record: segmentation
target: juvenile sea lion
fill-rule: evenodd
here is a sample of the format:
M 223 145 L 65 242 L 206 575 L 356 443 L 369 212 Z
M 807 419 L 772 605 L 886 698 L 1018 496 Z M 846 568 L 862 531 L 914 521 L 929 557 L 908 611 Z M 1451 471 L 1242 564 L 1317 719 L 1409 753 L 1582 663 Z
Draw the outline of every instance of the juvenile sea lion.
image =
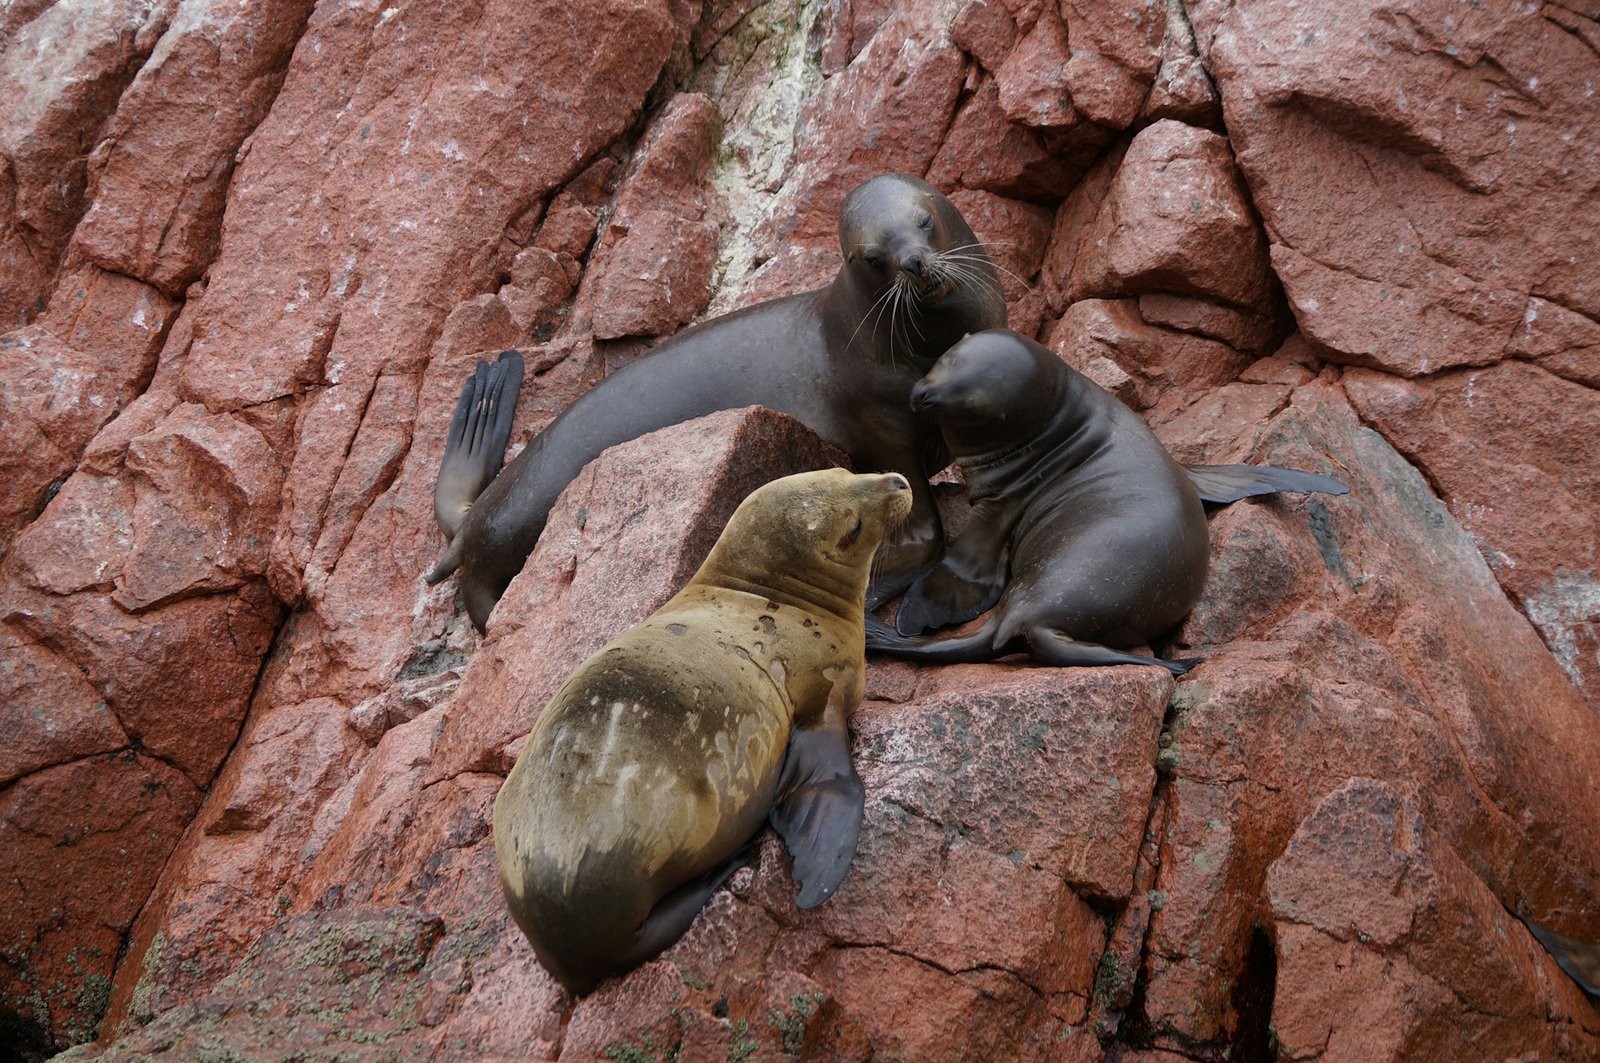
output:
M 436 516 L 452 544 L 426 579 L 433 584 L 460 566 L 462 594 L 471 620 L 481 631 L 489 613 L 536 543 L 558 494 L 583 466 L 613 444 L 723 409 L 760 405 L 792 415 L 849 455 L 860 471 L 900 471 L 913 486 L 912 515 L 879 557 L 883 593 L 899 590 L 940 554 L 942 535 L 926 475 L 944 464 L 937 428 L 916 418 L 906 402 L 912 387 L 946 349 L 967 333 L 1005 324 L 1006 310 L 993 267 L 957 209 L 931 185 L 907 175 L 873 177 L 849 193 L 838 222 L 843 263 L 833 281 L 823 289 L 762 303 L 685 329 L 579 398 L 495 477 L 506 436 L 477 426 L 479 421 L 514 405 L 519 373 L 507 372 L 499 382 L 469 381 L 457 411 L 463 430 L 451 433 L 436 490 Z
M 1122 652 L 1174 626 L 1194 606 L 1206 583 L 1209 541 L 1202 499 L 1223 502 L 1279 489 L 1346 493 L 1349 488 L 1327 477 L 1266 466 L 1180 466 L 1132 411 L 1042 346 L 1007 330 L 992 330 L 969 337 L 949 350 L 912 392 L 912 406 L 935 417 L 966 482 L 973 507 L 971 521 L 943 559 L 906 593 L 893 629 L 870 617 L 867 648 L 903 657 L 941 661 L 986 661 L 1013 651 L 1020 640 L 1040 662 L 1058 665 L 1157 663 L 1180 675 L 1199 661 L 1169 661 Z M 915 637 L 925 627 L 961 623 L 994 605 L 996 611 L 978 630 L 964 637 L 941 639 Z
M 863 601 L 873 556 L 884 535 L 912 510 L 911 484 L 899 473 L 858 475 L 835 469 L 784 477 L 755 490 L 737 509 L 702 567 L 676 597 L 581 664 L 539 717 L 494 805 L 493 830 L 502 886 L 511 911 L 545 968 L 575 994 L 648 960 L 679 938 L 712 893 L 742 863 L 742 854 L 768 815 L 791 851 L 802 909 L 820 905 L 838 887 L 854 854 L 863 811 L 863 788 L 850 760 L 846 722 L 864 694 Z

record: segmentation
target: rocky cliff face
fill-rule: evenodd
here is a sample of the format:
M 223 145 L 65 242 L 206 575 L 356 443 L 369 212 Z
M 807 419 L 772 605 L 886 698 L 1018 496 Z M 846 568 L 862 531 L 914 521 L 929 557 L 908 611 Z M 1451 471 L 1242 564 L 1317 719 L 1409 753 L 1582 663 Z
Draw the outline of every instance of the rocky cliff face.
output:
M 0 536 L 0 1035 L 28 1058 L 99 1036 L 75 1058 L 255 1058 L 268 1051 L 354 1059 L 1255 1059 L 1596 1058 L 1600 1016 L 1506 909 L 1600 942 L 1600 271 L 1599 13 L 1592 3 L 1291 4 L 1282 0 L 858 0 L 600 0 L 398 5 L 302 0 L 27 0 L 0 10 Z M 1290 464 L 1346 479 L 1350 496 L 1240 503 L 1212 518 L 1213 577 L 1177 641 L 1210 659 L 1177 684 L 1156 670 L 874 664 L 854 743 L 869 802 L 859 858 L 830 903 L 802 914 L 773 839 L 667 956 L 575 1003 L 543 974 L 498 900 L 488 806 L 534 715 L 574 663 L 664 599 L 701 558 L 738 498 L 763 479 L 830 461 L 826 448 L 787 418 L 735 410 L 609 451 L 567 490 L 536 553 L 480 640 L 425 571 L 440 549 L 430 494 L 455 391 L 480 353 L 518 344 L 530 354 L 517 435 L 523 441 L 592 383 L 697 316 L 825 282 L 836 260 L 834 212 L 848 187 L 885 169 L 924 175 L 950 193 L 1004 268 L 1012 321 L 1135 406 L 1184 460 Z

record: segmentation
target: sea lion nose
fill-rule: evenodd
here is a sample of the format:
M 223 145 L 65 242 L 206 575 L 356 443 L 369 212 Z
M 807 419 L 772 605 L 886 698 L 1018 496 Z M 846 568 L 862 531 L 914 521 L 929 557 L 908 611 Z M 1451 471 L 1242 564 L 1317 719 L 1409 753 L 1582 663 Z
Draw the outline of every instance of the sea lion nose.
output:
M 888 480 L 888 484 L 892 491 L 910 491 L 910 486 L 909 481 L 900 473 L 889 474 Z
M 925 383 L 919 383 L 913 387 L 910 396 L 911 409 L 917 412 L 923 412 L 933 407 L 935 401 L 931 390 Z
M 919 250 L 901 256 L 899 260 L 899 267 L 901 271 L 909 274 L 919 279 L 925 279 L 925 259 L 923 253 Z

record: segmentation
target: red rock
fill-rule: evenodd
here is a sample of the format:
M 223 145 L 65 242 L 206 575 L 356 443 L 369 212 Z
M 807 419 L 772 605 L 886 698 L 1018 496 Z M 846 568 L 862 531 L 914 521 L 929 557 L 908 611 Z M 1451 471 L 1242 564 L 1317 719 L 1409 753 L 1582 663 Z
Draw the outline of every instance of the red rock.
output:
M 0 751 L 0 784 L 9 783 L 39 769 L 117 750 L 127 745 L 127 737 L 98 691 L 67 661 L 7 629 L 0 629 Z
M 0 121 L 0 156 L 8 160 L 0 173 L 0 287 L 0 331 L 23 327 L 43 310 L 69 240 L 86 206 L 87 166 L 85 156 L 118 105 L 120 97 L 165 32 L 178 4 L 173 1 L 118 0 L 88 9 L 59 4 L 39 6 L 25 4 L 10 32 L 0 36 L 0 97 L 9 101 Z
M 89 12 L 25 0 L 0 10 L 0 78 L 20 103 L 0 116 L 0 298 L 14 362 L 1 389 L 11 546 L 0 560 L 0 733 L 8 742 L 0 830 L 73 862 L 9 908 L 0 1005 L 25 1050 L 42 1055 L 92 1030 L 119 950 L 106 1031 L 112 1059 L 279 1054 L 506 1061 L 654 1049 L 683 1058 L 948 1058 L 1171 1060 L 1323 1053 L 1592 1056 L 1592 1017 L 1501 905 L 1596 941 L 1595 714 L 1572 680 L 1593 684 L 1591 389 L 1600 381 L 1600 307 L 1592 269 L 1597 129 L 1583 81 L 1600 35 L 1560 6 L 1325 10 L 1259 0 L 1179 4 L 833 3 L 799 19 L 739 0 L 445 9 L 265 7 L 236 13 L 139 4 Z M 837 267 L 836 208 L 846 188 L 885 168 L 924 175 L 954 195 L 1003 265 L 1012 326 L 1047 340 L 1144 411 L 1181 457 L 1294 464 L 1349 480 L 1351 496 L 1243 502 L 1213 515 L 1209 591 L 1173 642 L 1209 659 L 1175 688 L 1146 672 L 872 663 L 855 746 L 869 796 L 861 853 L 837 898 L 798 913 L 784 847 L 771 836 L 665 957 L 576 1006 L 538 966 L 499 898 L 487 813 L 538 684 L 557 681 L 591 641 L 671 589 L 730 490 L 724 466 L 598 465 L 486 647 L 459 618 L 452 588 L 419 581 L 441 548 L 430 497 L 449 412 L 471 363 L 515 344 L 529 363 L 512 450 L 656 334 L 678 327 L 683 277 L 715 276 L 710 312 L 825 284 Z M 116 824 L 50 805 L 82 842 L 18 832 L 23 804 L 66 781 L 119 802 Z M 1053 133 L 1007 119 L 997 81 L 1012 105 L 1058 82 L 1078 117 Z M 815 448 L 757 416 L 749 471 Z M 1391 946 L 1363 942 L 1340 927 L 1379 911 L 1414 919 Z M 102 894 L 122 874 L 136 887 L 108 923 Z M 1198 219 L 1172 191 L 1216 190 Z M 1373 831 L 1380 805 L 1417 830 Z M 955 481 L 940 488 L 955 529 L 963 503 Z M 164 777 L 188 799 L 144 794 Z M 641 577 L 638 550 L 669 558 Z
M 1048 130 L 1067 129 L 1079 121 L 1067 84 L 1066 72 L 1070 57 L 1066 28 L 1053 10 L 1047 10 L 1038 19 L 996 70 L 995 83 L 1000 109 L 1010 121 L 1023 125 Z
M 1126 143 L 1119 141 L 1111 146 L 1078 181 L 1058 208 L 1054 227 L 1041 272 L 1041 286 L 1046 294 L 1051 311 L 1059 316 L 1073 300 L 1067 297 L 1066 290 L 1076 262 L 1085 252 L 1085 245 L 1094 238 L 1095 221 L 1101 211 L 1126 151 Z
M 837 212 L 849 191 L 864 180 L 884 172 L 926 173 L 954 113 L 964 74 L 965 59 L 948 38 L 946 16 L 934 6 L 911 4 L 898 7 L 846 69 L 826 79 L 807 105 L 800 120 L 793 168 L 766 221 L 752 237 L 757 246 L 773 247 L 795 243 L 837 247 Z
M 1201 299 L 1157 293 L 1142 293 L 1138 299 L 1139 314 L 1144 323 L 1177 329 L 1217 340 L 1245 354 L 1260 355 L 1268 352 L 1278 331 L 1278 322 L 1272 313 L 1242 311 Z
M 1413 375 L 1465 364 L 1486 364 L 1504 354 L 1534 296 L 1572 309 L 1592 320 L 1600 309 L 1600 282 L 1582 266 L 1593 227 L 1573 220 L 1595 217 L 1597 189 L 1568 175 L 1594 171 L 1600 159 L 1600 125 L 1578 72 L 1592 65 L 1592 49 L 1575 33 L 1529 9 L 1498 1 L 1462 16 L 1450 5 L 1424 5 L 1397 23 L 1375 6 L 1359 5 L 1331 24 L 1318 11 L 1270 1 L 1237 6 L 1208 1 L 1189 5 L 1205 62 L 1221 89 L 1230 135 L 1274 246 L 1274 261 L 1305 332 L 1332 357 Z
M 995 72 L 1011 53 L 1017 38 L 1016 25 L 1005 5 L 991 0 L 969 0 L 960 7 L 951 23 L 950 30 L 951 39 L 990 72 Z
M 1071 53 L 1063 71 L 1074 105 L 1087 119 L 1114 130 L 1132 125 L 1149 93 L 1160 63 L 1161 47 L 1166 30 L 1166 14 L 1162 0 L 1134 0 L 1121 7 L 1079 0 L 1060 0 L 1061 14 L 1071 42 Z
M 200 794 L 179 772 L 153 758 L 126 750 L 41 770 L 16 781 L 0 795 L 0 846 L 8 855 L 8 872 L 0 886 L 0 987 L 18 1018 L 48 1032 L 59 1043 L 74 1044 L 91 1039 L 97 1032 L 122 938 L 148 895 L 163 862 L 198 803 Z
M 112 597 L 123 608 L 137 613 L 181 598 L 230 590 L 265 573 L 270 535 L 283 482 L 283 468 L 262 435 L 233 417 L 208 415 L 198 406 L 184 405 L 175 409 L 156 431 L 129 441 L 125 466 L 137 496 L 131 515 L 131 548 L 125 553 Z
M 1133 300 L 1087 300 L 1074 303 L 1048 331 L 1045 342 L 1071 365 L 1106 386 L 1108 380 L 1118 385 L 1108 388 L 1137 410 L 1154 410 L 1150 417 L 1156 423 L 1167 420 L 1206 392 L 1235 378 L 1249 359 L 1222 343 L 1195 335 L 1146 326 Z
M 1323 799 L 1270 869 L 1267 883 L 1277 938 L 1277 974 L 1272 1015 L 1273 1030 L 1286 1057 L 1343 1060 L 1483 1055 L 1494 1058 L 1587 1059 L 1600 1052 L 1600 1019 L 1588 1001 L 1460 858 L 1430 829 L 1420 810 L 1383 782 L 1355 779 Z
M 292 919 L 266 933 L 234 972 L 175 1008 L 159 1022 L 104 1050 L 97 1046 L 81 1053 L 80 1058 L 113 1061 L 159 1058 L 192 1059 L 213 1052 L 220 1043 L 246 1058 L 276 1053 L 315 1055 L 330 1051 L 349 1059 L 392 1057 L 398 1046 L 415 1054 L 418 1032 L 429 1033 L 465 987 L 439 984 L 428 977 L 436 967 L 451 967 L 440 940 L 445 930 L 438 917 L 390 906 L 382 909 L 355 909 Z
M 280 610 L 258 582 L 232 593 L 180 600 L 133 617 L 120 610 L 104 592 L 88 591 L 62 599 L 16 590 L 3 603 L 3 621 L 44 647 L 71 661 L 105 698 L 124 730 L 148 752 L 173 764 L 200 786 L 210 779 L 232 745 Z M 32 543 L 25 540 L 16 549 L 24 552 Z
M 1348 373 L 1345 385 L 1353 406 L 1423 470 L 1479 547 L 1502 585 L 1537 627 L 1554 656 L 1595 707 L 1600 707 L 1600 548 L 1594 529 L 1600 526 L 1600 393 L 1525 364 L 1509 361 L 1489 368 L 1440 374 L 1426 381 L 1408 381 L 1364 370 Z
M 1468 539 L 1409 467 L 1375 435 L 1338 428 L 1356 421 L 1332 389 L 1311 385 L 1258 438 L 1249 459 L 1337 473 L 1354 487 L 1349 498 L 1237 505 L 1213 518 L 1213 569 L 1207 593 L 1178 638 L 1206 655 L 1210 645 L 1229 645 L 1183 683 L 1167 755 L 1173 805 L 1156 884 L 1166 899 L 1151 921 L 1143 1016 L 1160 1046 L 1226 1039 L 1241 1031 L 1236 1001 L 1263 977 L 1251 928 L 1264 920 L 1266 867 L 1321 798 L 1357 776 L 1380 780 L 1411 801 L 1481 880 L 1495 885 L 1503 900 L 1571 914 L 1570 930 L 1600 917 L 1582 898 L 1594 896 L 1592 818 L 1572 808 L 1597 747 L 1582 737 L 1575 757 L 1550 758 L 1549 743 L 1600 727 L 1522 617 L 1501 597 L 1483 591 L 1493 578 Z M 1312 454 L 1327 447 L 1336 466 L 1321 465 Z M 1451 615 L 1448 627 L 1428 618 Z
M 1026 294 L 1033 279 L 1039 273 L 1054 219 L 1049 212 L 1031 204 L 982 192 L 959 190 L 950 194 L 951 201 L 966 219 L 996 267 L 1008 302 L 1014 303 Z M 1012 327 L 1018 328 L 1013 312 Z
M 1172 119 L 1200 127 L 1220 128 L 1222 119 L 1220 98 L 1199 57 L 1193 28 L 1181 0 L 1168 0 L 1165 31 L 1161 47 L 1160 65 L 1140 117 L 1144 122 Z
M 595 286 L 585 288 L 585 298 L 592 300 L 591 317 L 595 337 L 602 339 L 669 333 L 690 322 L 703 309 L 711 294 L 709 285 L 716 247 L 716 227 L 704 222 L 687 222 L 666 211 L 643 211 L 628 228 L 612 227 L 605 236 L 614 242 L 597 261 L 598 277 Z
M 226 193 L 240 145 L 266 114 L 280 86 L 287 61 L 313 6 L 306 0 L 274 0 L 268 4 L 207 8 L 202 16 L 182 9 L 118 102 L 90 166 L 91 205 L 74 234 L 74 249 L 105 269 L 145 280 L 174 297 L 199 277 L 216 254 Z
M 717 227 L 704 220 L 707 205 L 699 190 L 712 160 L 714 139 L 722 120 L 713 102 L 703 95 L 692 93 L 674 97 L 639 150 L 639 159 L 618 190 L 615 212 L 596 249 L 576 312 L 591 319 L 593 333 L 598 339 L 667 334 L 687 324 L 707 305 L 717 245 Z
M 1286 384 L 1254 384 L 1233 382 L 1210 392 L 1158 427 L 1158 435 L 1164 440 L 1171 440 L 1167 448 L 1182 462 L 1201 464 L 1224 464 L 1244 460 L 1257 435 L 1273 417 L 1288 405 L 1293 388 Z
M 1144 129 L 1131 141 L 1090 230 L 1083 238 L 1066 283 L 1068 300 L 1168 292 L 1212 298 L 1244 307 L 1261 307 L 1270 290 L 1265 243 L 1223 136 L 1171 121 L 1161 121 Z
M 89 267 L 64 279 L 51 308 L 35 325 L 0 336 L 0 350 L 5 353 L 6 371 L 0 378 L 0 473 L 9 485 L 0 504 L 0 545 L 8 540 L 43 508 L 53 486 L 70 474 L 92 437 L 149 383 L 164 334 L 175 312 L 174 304 L 147 285 Z
M 1025 200 L 1050 201 L 1064 194 L 1090 165 L 1110 136 L 1093 124 L 1080 125 L 1066 144 L 1009 121 L 1002 109 L 995 80 L 985 80 L 959 110 L 929 171 L 929 180 L 941 187 L 961 186 Z

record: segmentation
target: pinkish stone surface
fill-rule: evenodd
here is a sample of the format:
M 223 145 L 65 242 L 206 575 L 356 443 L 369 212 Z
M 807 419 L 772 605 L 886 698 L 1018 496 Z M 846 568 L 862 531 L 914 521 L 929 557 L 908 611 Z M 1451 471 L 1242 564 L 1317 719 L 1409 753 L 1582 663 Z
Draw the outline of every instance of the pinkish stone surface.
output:
M 1511 1059 L 1526 1054 L 1548 1060 L 1584 1060 L 1600 1055 L 1600 1014 L 1523 927 L 1428 825 L 1416 807 L 1381 782 L 1356 778 L 1325 798 L 1302 824 L 1267 876 L 1278 960 L 1272 1024 L 1285 1058 L 1337 1061 L 1485 1056 Z
M 1592 1058 L 1595 1013 L 1507 911 L 1600 942 L 1598 560 L 1600 317 L 1595 18 L 1560 5 L 1309 5 L 1263 0 L 790 2 L 621 0 L 445 7 L 22 1 L 0 16 L 0 478 L 0 841 L 18 869 L 0 884 L 0 1040 L 30 1061 L 99 1034 L 78 1058 L 312 1057 L 483 1060 L 650 1058 L 1210 1061 L 1225 1058 Z M 441 549 L 430 498 L 451 406 L 473 363 L 516 345 L 528 361 L 512 449 L 648 343 L 698 316 L 824 284 L 837 269 L 836 208 L 850 186 L 885 169 L 923 175 L 952 196 L 1001 266 L 1012 322 L 1124 397 L 1187 462 L 1270 461 L 1339 476 L 1350 496 L 1248 501 L 1213 515 L 1209 591 L 1169 647 L 1208 660 L 1179 683 L 1137 668 L 1062 673 L 1013 663 L 930 669 L 873 660 L 853 746 L 869 795 L 861 851 L 837 897 L 809 913 L 794 909 L 787 854 L 770 836 L 667 956 L 575 1003 L 543 973 L 500 903 L 487 817 L 501 776 L 546 695 L 586 651 L 672 593 L 745 490 L 829 455 L 790 421 L 740 410 L 601 457 L 574 485 L 483 641 L 460 619 L 452 587 L 419 580 Z

